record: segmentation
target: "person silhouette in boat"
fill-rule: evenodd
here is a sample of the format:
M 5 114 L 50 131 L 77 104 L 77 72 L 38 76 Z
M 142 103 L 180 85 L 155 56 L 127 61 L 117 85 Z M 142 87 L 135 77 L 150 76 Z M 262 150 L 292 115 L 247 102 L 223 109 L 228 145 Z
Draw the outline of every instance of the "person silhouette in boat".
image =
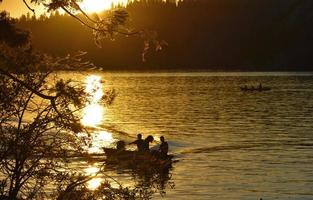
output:
M 144 139 L 143 141 L 142 136 L 141 134 L 137 134 L 137 139 L 133 142 L 129 143 L 129 145 L 136 144 L 137 146 L 137 151 L 139 152 L 143 152 L 144 150 Z
M 144 140 L 143 145 L 143 151 L 148 152 L 150 152 L 149 144 L 153 142 L 154 140 L 153 136 L 151 135 L 150 135 Z
M 117 142 L 116 145 L 117 152 L 115 152 L 119 155 L 123 154 L 124 153 L 126 149 L 125 148 L 126 143 L 122 140 L 121 140 Z
M 165 140 L 164 136 L 161 136 L 160 139 L 161 143 L 159 147 L 159 155 L 161 159 L 165 159 L 167 158 L 168 150 L 169 146 L 168 148 L 168 144 Z

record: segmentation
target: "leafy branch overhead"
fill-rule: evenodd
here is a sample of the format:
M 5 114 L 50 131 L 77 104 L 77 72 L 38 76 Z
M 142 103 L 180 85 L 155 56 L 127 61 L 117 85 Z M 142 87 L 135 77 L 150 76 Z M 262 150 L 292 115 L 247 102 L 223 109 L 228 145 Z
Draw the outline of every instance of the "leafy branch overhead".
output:
M 84 147 L 89 145 L 90 137 L 81 137 L 76 133 L 86 132 L 85 127 L 81 125 L 80 115 L 81 111 L 90 101 L 90 95 L 85 90 L 85 85 L 71 80 L 63 80 L 58 76 L 57 69 L 79 69 L 91 67 L 89 63 L 81 60 L 85 53 L 81 52 L 74 56 L 70 55 L 63 58 L 55 57 L 37 52 L 33 49 L 29 40 L 28 33 L 16 28 L 13 21 L 8 17 L 7 13 L 3 12 L 0 15 L 0 175 L 0 199 L 44 199 L 48 194 L 45 187 L 48 183 L 55 186 L 59 185 L 58 178 L 67 168 L 68 158 L 84 154 Z M 115 96 L 113 90 L 105 93 L 101 100 L 105 104 L 110 104 Z M 78 180 L 77 176 L 71 173 L 64 176 L 70 180 Z M 65 194 L 69 191 L 60 190 L 59 194 Z M 81 179 L 89 179 L 85 176 Z M 86 182 L 82 181 L 81 185 Z
M 78 4 L 84 0 L 31 0 L 30 3 L 36 5 L 42 5 L 46 7 L 48 12 L 54 12 L 52 11 L 62 10 L 69 15 L 78 21 L 84 26 L 92 30 L 93 31 L 95 44 L 100 48 L 102 47 L 102 40 L 107 39 L 113 40 L 115 36 L 119 35 L 130 36 L 137 36 L 142 38 L 144 42 L 142 54 L 142 60 L 146 62 L 146 56 L 147 52 L 151 49 L 158 51 L 162 49 L 163 47 L 169 45 L 164 40 L 160 40 L 157 33 L 155 31 L 147 30 L 135 30 L 128 27 L 127 23 L 129 19 L 129 13 L 125 9 L 121 8 L 112 9 L 107 11 L 103 17 L 96 15 L 92 17 L 87 14 Z M 35 13 L 35 10 L 24 0 L 22 1 L 31 11 Z
M 70 156 L 81 156 L 86 153 L 84 149 L 90 142 L 90 136 L 81 123 L 80 116 L 82 110 L 91 100 L 90 95 L 85 90 L 85 84 L 69 80 L 64 80 L 58 76 L 58 70 L 90 69 L 94 67 L 90 62 L 86 62 L 81 58 L 87 53 L 81 52 L 60 58 L 38 52 L 33 48 L 30 39 L 29 33 L 14 26 L 15 21 L 10 18 L 6 12 L 0 12 L 0 175 L 0 199 L 45 199 L 49 194 L 45 191 L 47 183 L 58 188 L 55 198 L 61 199 L 93 199 L 150 199 L 150 192 L 146 195 L 141 186 L 139 190 L 120 187 L 115 189 L 107 182 L 103 183 L 96 192 L 86 190 L 86 183 L 91 177 L 78 175 L 74 173 L 69 173 L 68 164 Z M 150 44 L 162 44 L 154 41 L 158 34 L 146 31 L 130 31 L 125 28 L 129 15 L 124 9 L 110 10 L 104 18 L 91 19 L 79 6 L 78 1 L 70 0 L 31 0 L 30 4 L 40 4 L 46 6 L 49 12 L 60 9 L 81 22 L 85 26 L 93 30 L 98 46 L 103 38 L 112 38 L 119 33 L 126 36 L 137 35 L 147 37 L 143 51 L 147 51 Z M 101 103 L 106 105 L 111 104 L 115 96 L 114 90 L 109 90 L 102 96 Z M 27 2 L 23 1 L 29 9 L 33 9 Z M 80 137 L 80 133 L 86 133 L 86 137 Z M 76 194 L 83 194 L 86 196 L 76 196 Z M 77 11 L 83 15 L 76 15 Z M 155 49 L 160 50 L 161 46 Z
M 55 81 L 55 84 L 47 84 L 47 78 L 53 76 L 54 71 L 63 70 L 87 70 L 94 66 L 89 62 L 83 61 L 82 57 L 87 53 L 83 52 L 79 52 L 74 55 L 68 55 L 65 57 L 60 58 L 36 52 L 25 38 L 29 38 L 27 33 L 15 28 L 14 21 L 8 18 L 6 13 L 3 11 L 0 15 L 0 25 L 4 24 L 5 29 L 0 29 L 0 75 L 8 78 L 12 81 L 31 92 L 36 96 L 49 102 L 54 110 L 61 118 L 63 125 L 75 132 L 81 131 L 83 127 L 80 124 L 80 120 L 74 113 L 69 110 L 70 106 L 74 105 L 76 109 L 82 109 L 88 100 L 88 95 L 84 90 L 83 85 L 73 84 L 72 81 L 64 81 L 61 79 Z M 105 104 L 110 104 L 115 96 L 114 90 L 108 90 L 101 101 Z M 8 93 L 7 89 L 4 87 L 0 89 L 3 94 Z M 15 37 L 12 39 L 12 35 Z M 1 84 L 5 86 L 5 83 Z

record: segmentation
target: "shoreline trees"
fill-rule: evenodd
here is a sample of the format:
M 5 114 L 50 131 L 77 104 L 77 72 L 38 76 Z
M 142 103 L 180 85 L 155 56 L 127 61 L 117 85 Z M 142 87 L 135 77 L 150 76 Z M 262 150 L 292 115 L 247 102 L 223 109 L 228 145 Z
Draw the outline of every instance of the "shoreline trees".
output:
M 115 41 L 104 40 L 101 50 L 95 46 L 93 41 L 84 38 L 91 38 L 93 32 L 81 26 L 69 16 L 52 17 L 43 21 L 33 21 L 26 23 L 18 23 L 20 27 L 27 28 L 33 32 L 33 44 L 41 50 L 57 55 L 64 55 L 68 52 L 59 43 L 67 47 L 68 51 L 82 50 L 88 52 L 87 58 L 97 65 L 104 66 L 108 70 L 116 70 L 153 71 L 162 70 L 177 71 L 181 70 L 254 71 L 312 71 L 313 31 L 311 24 L 312 19 L 309 9 L 313 5 L 312 1 L 284 0 L 273 1 L 269 0 L 250 1 L 244 0 L 229 1 L 211 0 L 185 0 L 177 4 L 170 1 L 152 0 L 131 2 L 126 8 L 131 18 L 129 23 L 135 27 L 157 30 L 160 37 L 169 44 L 164 50 L 154 54 L 146 53 L 147 62 L 141 62 L 142 43 L 138 37 L 132 37 L 126 38 L 117 36 Z M 56 29 L 56 24 L 65 24 L 61 33 Z M 61 36 L 69 38 L 66 42 Z

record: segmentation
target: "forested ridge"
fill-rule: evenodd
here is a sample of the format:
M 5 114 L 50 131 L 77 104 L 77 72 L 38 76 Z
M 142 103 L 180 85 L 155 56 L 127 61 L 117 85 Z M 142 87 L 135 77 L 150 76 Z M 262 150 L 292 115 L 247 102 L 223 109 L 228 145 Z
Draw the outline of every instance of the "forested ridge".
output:
M 146 62 L 142 62 L 141 54 L 143 47 L 142 39 L 134 37 L 129 38 L 119 37 L 115 41 L 107 40 L 103 42 L 102 48 L 98 48 L 92 40 L 92 31 L 84 27 L 72 17 L 55 13 L 48 17 L 42 16 L 36 19 L 30 15 L 21 17 L 17 25 L 32 31 L 32 40 L 35 47 L 46 52 L 58 55 L 62 55 L 79 50 L 88 52 L 87 57 L 98 66 L 108 70 L 214 70 L 281 71 L 313 71 L 313 2 L 309 0 L 230 0 L 226 1 L 216 0 L 186 0 L 177 4 L 169 1 L 165 2 L 158 0 L 139 1 L 131 3 L 126 7 L 131 17 L 130 25 L 139 29 L 144 28 L 157 31 L 160 38 L 166 41 L 169 45 L 164 47 L 162 51 L 148 53 Z

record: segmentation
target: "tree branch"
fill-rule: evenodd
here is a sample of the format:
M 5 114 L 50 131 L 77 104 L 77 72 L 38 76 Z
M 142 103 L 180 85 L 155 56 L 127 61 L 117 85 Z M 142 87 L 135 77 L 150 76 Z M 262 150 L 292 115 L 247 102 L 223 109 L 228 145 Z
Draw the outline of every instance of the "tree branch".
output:
M 94 23 L 96 23 L 96 21 L 89 17 L 89 15 L 82 9 L 81 8 L 74 0 L 72 0 L 72 4 L 74 4 L 79 11 L 89 20 Z
M 83 21 L 83 20 L 76 16 L 67 9 L 66 7 L 62 6 L 61 8 L 68 14 L 72 17 L 77 20 L 85 26 L 95 31 L 102 32 L 111 32 L 107 29 L 99 29 L 94 27 Z M 126 32 L 121 31 L 117 30 L 113 30 L 113 32 L 123 35 L 129 36 L 138 35 L 143 31 Z M 90 20 L 93 22 L 94 22 L 94 20 Z M 88 18 L 89 20 L 89 17 Z
M 33 12 L 33 14 L 35 14 L 35 10 L 29 6 L 29 4 L 25 1 L 27 0 L 23 0 L 23 2 L 29 10 Z
M 53 100 L 57 97 L 55 96 L 51 96 L 43 94 L 39 92 L 31 86 L 28 85 L 14 76 L 9 72 L 0 68 L 0 74 L 2 74 L 6 76 L 7 76 L 20 84 L 38 96 L 44 99 L 51 100 Z

